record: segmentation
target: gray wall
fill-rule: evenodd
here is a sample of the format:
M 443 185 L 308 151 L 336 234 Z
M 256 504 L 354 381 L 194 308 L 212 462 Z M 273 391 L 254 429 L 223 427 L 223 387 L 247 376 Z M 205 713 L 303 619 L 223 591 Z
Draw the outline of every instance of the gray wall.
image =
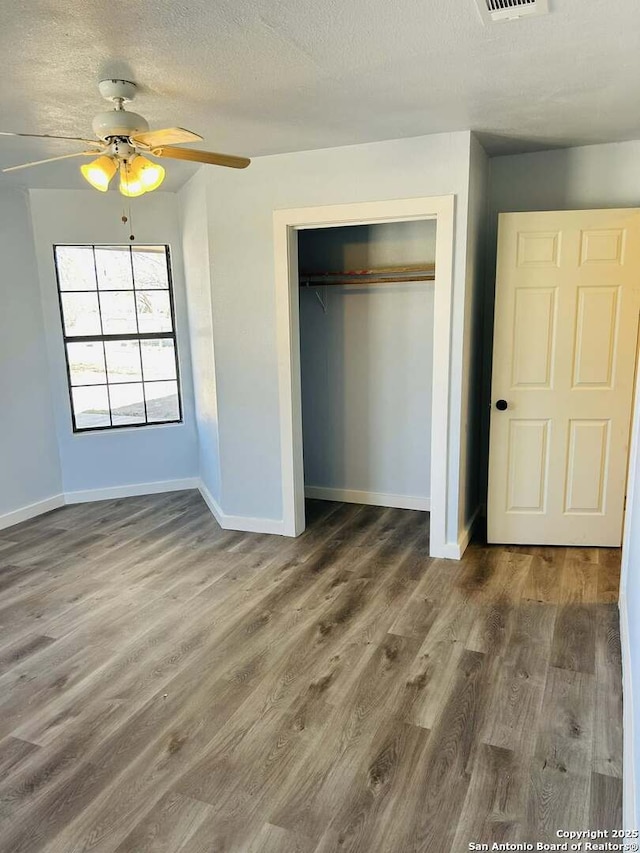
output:
M 420 220 L 413 222 L 382 223 L 369 225 L 302 230 L 298 236 L 300 265 L 302 271 L 312 271 L 336 272 L 399 265 L 417 265 L 423 263 L 435 263 L 436 228 L 435 221 Z
M 198 443 L 198 465 L 201 482 L 211 498 L 219 504 L 220 498 L 220 470 L 218 424 L 218 406 L 216 386 L 215 355 L 210 280 L 210 253 L 207 223 L 207 201 L 205 184 L 195 175 L 179 193 L 180 213 L 186 293 L 189 322 L 189 335 L 192 359 L 195 415 Z
M 56 243 L 127 243 L 129 231 L 122 224 L 122 198 L 117 192 L 97 193 L 91 190 L 30 190 L 30 200 L 47 341 L 56 429 L 65 493 L 83 492 L 113 487 L 179 480 L 197 476 L 198 464 L 190 354 L 177 200 L 175 194 L 160 192 L 134 200 L 130 208 L 137 242 L 166 243 L 171 246 L 184 423 L 79 434 L 73 434 L 52 247 Z
M 461 429 L 460 460 L 459 468 L 462 478 L 459 526 L 462 530 L 469 524 L 484 499 L 481 487 L 482 472 L 481 455 L 483 428 L 484 317 L 486 308 L 485 298 L 486 278 L 486 248 L 489 230 L 488 224 L 489 190 L 489 160 L 482 147 L 472 134 L 470 155 L 465 300 L 465 316 L 463 338 L 463 380 L 462 395 L 463 405 Z
M 237 516 L 282 519 L 282 496 L 279 399 L 274 276 L 273 211 L 278 209 L 423 196 L 456 195 L 456 209 L 451 372 L 449 498 L 447 510 L 447 540 L 454 543 L 458 540 L 459 502 L 465 499 L 459 477 L 460 427 L 468 401 L 462 399 L 463 342 L 470 133 L 461 132 L 324 150 L 257 158 L 246 172 L 220 169 L 201 170 L 197 177 L 207 182 L 211 255 L 212 295 L 218 400 L 222 509 Z
M 2 274 L 0 278 L 0 394 L 2 413 L 0 419 L 0 517 L 61 493 L 62 483 L 56 438 L 38 278 L 27 193 L 19 190 L 1 190 L 0 195 L 0 256 L 2 260 Z
M 640 157 L 640 140 L 622 143 L 597 145 L 556 150 L 528 154 L 497 157 L 491 160 L 491 207 L 494 212 L 504 211 L 583 209 L 636 206 L 640 200 L 640 177 L 638 173 L 638 161 Z
M 300 331 L 305 485 L 344 490 L 355 490 L 402 497 L 430 498 L 430 460 L 434 282 L 419 282 L 398 284 L 317 288 L 327 307 L 325 314 L 313 288 L 300 288 Z M 299 232 L 299 268 L 304 271 L 336 271 L 400 265 L 434 264 L 436 221 L 421 221 L 309 230 Z

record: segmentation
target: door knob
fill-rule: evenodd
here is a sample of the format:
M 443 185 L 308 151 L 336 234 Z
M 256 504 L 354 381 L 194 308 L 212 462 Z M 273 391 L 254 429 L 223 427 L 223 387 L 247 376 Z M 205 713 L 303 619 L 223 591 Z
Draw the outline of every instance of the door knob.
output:
M 507 401 L 503 399 L 499 399 L 496 403 L 496 407 L 499 411 L 503 411 L 507 409 L 508 405 Z

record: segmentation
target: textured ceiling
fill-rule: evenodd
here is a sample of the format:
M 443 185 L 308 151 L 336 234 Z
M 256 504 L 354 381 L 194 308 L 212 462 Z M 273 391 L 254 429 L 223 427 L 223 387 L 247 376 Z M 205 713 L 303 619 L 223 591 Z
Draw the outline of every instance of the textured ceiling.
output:
M 138 82 L 141 91 L 132 108 L 144 115 L 152 127 L 181 125 L 205 136 L 204 148 L 252 156 L 465 129 L 477 130 L 490 153 L 640 138 L 640 5 L 637 0 L 550 0 L 551 15 L 483 27 L 473 0 L 148 0 L 98 2 L 94 0 L 33 0 L 27 3 L 3 3 L 0 44 L 3 66 L 0 100 L 0 130 L 89 135 L 93 115 L 104 108 L 95 84 L 104 77 L 124 77 Z M 0 186 L 81 187 L 76 160 L 0 176 Z M 67 143 L 0 138 L 0 165 L 5 166 L 73 150 Z M 193 172 L 193 166 L 170 162 L 168 188 L 176 188 Z

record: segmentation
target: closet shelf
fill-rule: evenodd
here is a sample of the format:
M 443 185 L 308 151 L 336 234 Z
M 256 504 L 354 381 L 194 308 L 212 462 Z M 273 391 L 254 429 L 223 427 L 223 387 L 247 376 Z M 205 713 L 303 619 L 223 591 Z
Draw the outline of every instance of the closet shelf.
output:
M 369 285 L 429 281 L 435 281 L 435 264 L 411 266 L 392 267 L 324 273 L 314 272 L 300 272 L 299 281 L 301 286 L 324 285 L 322 286 Z

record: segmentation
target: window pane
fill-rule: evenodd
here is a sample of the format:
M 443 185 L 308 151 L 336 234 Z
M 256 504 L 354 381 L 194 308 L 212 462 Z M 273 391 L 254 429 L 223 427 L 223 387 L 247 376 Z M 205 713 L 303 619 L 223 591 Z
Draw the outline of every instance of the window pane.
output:
M 132 289 L 133 283 L 130 253 L 128 247 L 96 247 L 95 251 L 98 286 L 101 290 L 113 290 Z
M 111 401 L 113 426 L 133 425 L 145 422 L 145 411 L 142 382 L 133 384 L 119 385 L 110 386 L 109 390 Z
M 109 383 L 136 382 L 142 379 L 141 371 L 139 341 L 105 341 L 105 348 Z
M 136 289 L 168 288 L 169 286 L 165 246 L 149 247 L 137 247 L 132 249 L 132 255 L 135 283 Z
M 142 291 L 136 290 L 136 302 L 138 313 L 138 321 L 140 333 L 151 332 L 164 332 L 172 330 L 170 303 L 168 291 Z
M 69 387 L 75 430 L 81 430 L 180 421 L 180 405 L 176 343 L 172 317 L 171 286 L 167 249 L 163 246 L 127 245 L 101 246 L 54 246 L 58 285 L 69 377 Z M 156 340 L 139 340 L 146 335 L 168 335 Z M 95 338 L 89 341 L 77 340 L 84 337 Z
M 145 380 L 176 379 L 176 365 L 175 358 L 174 341 L 170 339 L 160 339 L 162 340 L 145 341 L 141 341 L 143 371 Z
M 98 308 L 98 299 L 96 293 L 63 293 L 61 296 L 63 309 L 64 327 L 66 336 L 83 335 L 97 335 L 101 334 L 100 318 Z
M 179 420 L 180 415 L 179 413 L 177 381 L 169 381 L 165 382 L 145 382 L 145 392 L 147 403 L 148 420 L 158 422 Z
M 75 416 L 76 428 L 81 429 L 110 426 L 109 408 L 107 390 L 105 385 L 85 388 L 76 388 L 72 389 L 73 408 Z
M 100 301 L 104 334 L 137 333 L 133 291 L 126 292 L 100 293 Z
M 57 270 L 60 290 L 64 291 L 85 290 L 96 290 L 96 279 L 92 247 L 74 246 L 58 246 L 55 250 Z
M 68 362 L 72 386 L 81 385 L 106 384 L 103 346 L 102 342 L 92 343 L 67 343 Z

